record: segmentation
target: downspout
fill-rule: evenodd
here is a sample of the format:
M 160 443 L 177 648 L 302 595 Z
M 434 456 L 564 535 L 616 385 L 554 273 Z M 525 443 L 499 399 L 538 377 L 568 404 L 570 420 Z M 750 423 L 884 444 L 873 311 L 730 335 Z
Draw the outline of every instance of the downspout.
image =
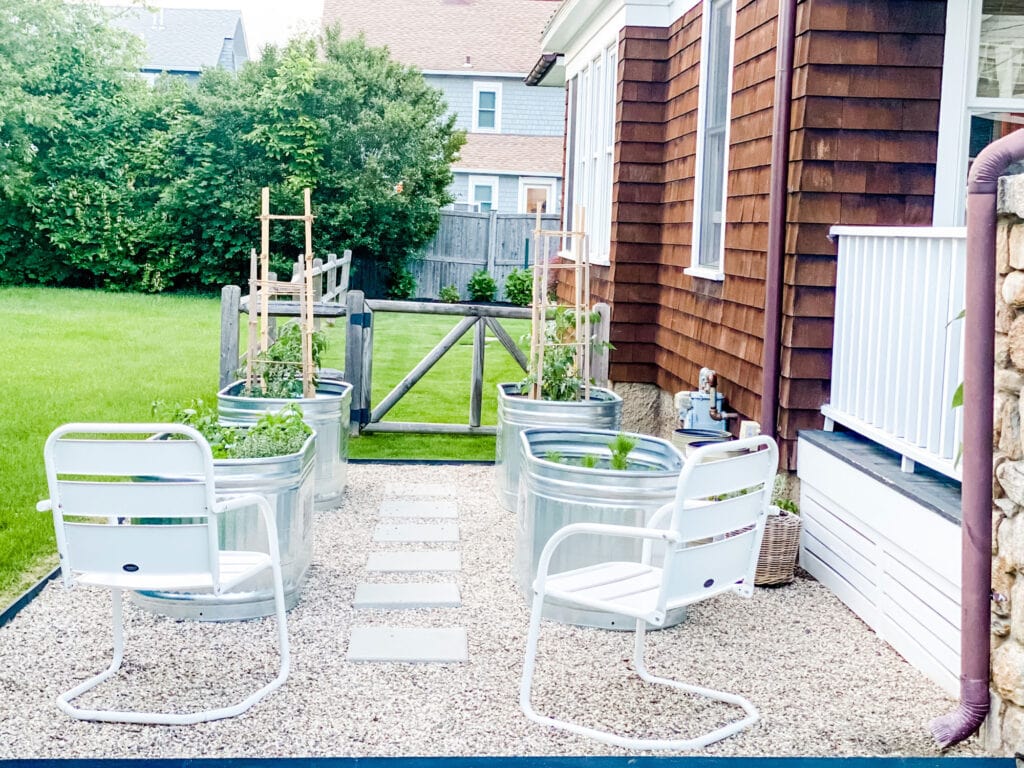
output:
M 772 144 L 771 153 L 768 240 L 766 260 L 763 348 L 763 370 L 760 424 L 762 433 L 775 438 L 777 427 L 776 421 L 779 396 L 779 382 L 783 269 L 786 233 L 789 151 L 796 13 L 797 0 L 780 0 L 777 21 L 776 63 Z
M 968 180 L 967 219 L 966 321 L 964 351 L 964 417 L 962 506 L 961 692 L 957 709 L 930 722 L 930 731 L 943 749 L 966 739 L 980 727 L 989 710 L 992 474 L 992 453 L 995 310 L 995 251 L 998 177 L 1011 163 L 1024 158 L 1024 131 L 1016 131 L 987 146 L 973 162 Z

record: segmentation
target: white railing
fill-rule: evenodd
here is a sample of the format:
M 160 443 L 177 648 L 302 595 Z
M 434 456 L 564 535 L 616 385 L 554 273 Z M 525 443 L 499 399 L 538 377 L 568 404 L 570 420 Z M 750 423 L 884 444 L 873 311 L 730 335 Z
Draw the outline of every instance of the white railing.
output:
M 830 403 L 821 408 L 829 426 L 837 422 L 902 455 L 904 469 L 912 472 L 915 461 L 959 480 L 958 454 L 962 440 L 962 408 L 952 409 L 953 394 L 962 378 L 964 320 L 955 320 L 965 303 L 966 234 L 964 228 L 856 227 L 838 226 L 830 231 L 839 240 Z

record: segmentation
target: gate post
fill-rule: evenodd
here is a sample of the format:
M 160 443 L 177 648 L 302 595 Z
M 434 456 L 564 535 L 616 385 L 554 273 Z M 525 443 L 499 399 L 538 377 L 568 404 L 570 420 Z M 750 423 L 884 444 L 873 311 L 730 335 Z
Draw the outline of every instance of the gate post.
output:
M 594 305 L 594 310 L 598 315 L 598 320 L 594 331 L 595 339 L 599 346 L 591 358 L 591 370 L 590 374 L 596 386 L 607 387 L 609 374 L 609 362 L 607 345 L 610 341 L 610 308 L 608 304 L 601 302 Z
M 219 388 L 222 389 L 232 383 L 239 366 L 239 319 L 241 290 L 239 286 L 227 285 L 222 288 L 221 299 L 221 329 L 219 371 Z

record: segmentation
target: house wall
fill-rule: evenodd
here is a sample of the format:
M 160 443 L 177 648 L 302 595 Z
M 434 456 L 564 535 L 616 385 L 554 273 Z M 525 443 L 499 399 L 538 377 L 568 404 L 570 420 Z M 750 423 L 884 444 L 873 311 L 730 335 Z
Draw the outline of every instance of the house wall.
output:
M 564 95 L 559 89 L 527 87 L 521 76 L 509 77 L 493 77 L 485 75 L 468 76 L 429 74 L 424 77 L 428 84 L 443 91 L 449 110 L 457 115 L 456 125 L 460 129 L 471 130 L 473 113 L 473 82 L 501 83 L 501 117 L 500 132 L 509 134 L 558 136 L 562 134 L 564 126 Z
M 695 388 L 700 367 L 715 368 L 730 411 L 755 420 L 760 419 L 766 263 L 774 89 L 777 0 L 737 0 L 728 167 L 724 280 L 715 281 L 683 274 L 691 259 L 702 5 L 693 8 L 667 28 L 626 27 L 620 32 L 611 267 L 593 267 L 593 295 L 612 305 L 610 376 L 613 381 L 652 384 L 668 392 Z M 827 399 L 830 374 L 836 250 L 826 235 L 833 224 L 924 225 L 930 224 L 946 4 L 941 0 L 805 0 L 798 5 L 789 164 L 777 434 L 784 468 L 794 469 L 797 430 L 822 427 L 820 407 Z
M 503 213 L 518 213 L 519 197 L 520 176 L 503 173 L 486 174 L 498 177 L 498 206 L 497 210 Z M 449 190 L 457 203 L 464 203 L 469 201 L 469 176 L 479 174 L 469 174 L 456 171 Z M 562 197 L 562 178 L 551 178 L 554 185 L 554 194 L 551 199 L 552 206 L 557 206 Z M 532 175 L 524 178 L 537 178 Z

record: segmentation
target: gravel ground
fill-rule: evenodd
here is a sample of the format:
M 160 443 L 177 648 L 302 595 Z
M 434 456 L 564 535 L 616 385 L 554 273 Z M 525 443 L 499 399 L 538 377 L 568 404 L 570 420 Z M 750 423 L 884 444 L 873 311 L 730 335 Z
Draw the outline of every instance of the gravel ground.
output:
M 178 727 L 78 722 L 58 712 L 53 697 L 106 666 L 110 657 L 109 598 L 100 590 L 67 591 L 53 582 L 0 633 L 0 758 L 626 754 L 623 750 L 529 722 L 518 710 L 517 695 L 528 618 L 525 602 L 511 581 L 515 519 L 493 499 L 491 466 L 351 465 L 344 506 L 316 516 L 314 562 L 302 601 L 289 615 L 293 668 L 288 683 L 238 718 Z M 740 693 L 760 708 L 762 720 L 753 727 L 705 750 L 710 755 L 938 755 L 926 722 L 954 707 L 955 701 L 906 663 L 821 585 L 807 577 L 782 588 L 759 588 L 750 601 L 726 595 L 692 608 L 688 619 L 676 627 L 648 634 L 649 665 L 654 672 Z M 156 617 L 126 605 L 127 653 L 122 673 L 81 700 L 98 706 L 190 710 L 234 701 L 272 677 L 276 662 L 272 620 L 204 625 Z M 535 687 L 535 704 L 540 711 L 654 736 L 694 734 L 736 713 L 723 705 L 704 704 L 680 692 L 653 690 L 629 675 L 630 634 L 544 623 Z M 459 580 L 463 603 L 460 608 L 392 612 L 351 610 L 357 582 L 409 580 L 399 573 L 370 578 L 365 569 L 367 551 L 412 546 L 370 543 L 379 503 L 423 483 L 442 484 L 458 502 L 463 568 L 459 575 L 422 575 L 419 580 Z M 468 630 L 470 661 L 461 665 L 353 664 L 344 659 L 352 625 L 461 626 Z M 947 754 L 984 754 L 975 738 Z

